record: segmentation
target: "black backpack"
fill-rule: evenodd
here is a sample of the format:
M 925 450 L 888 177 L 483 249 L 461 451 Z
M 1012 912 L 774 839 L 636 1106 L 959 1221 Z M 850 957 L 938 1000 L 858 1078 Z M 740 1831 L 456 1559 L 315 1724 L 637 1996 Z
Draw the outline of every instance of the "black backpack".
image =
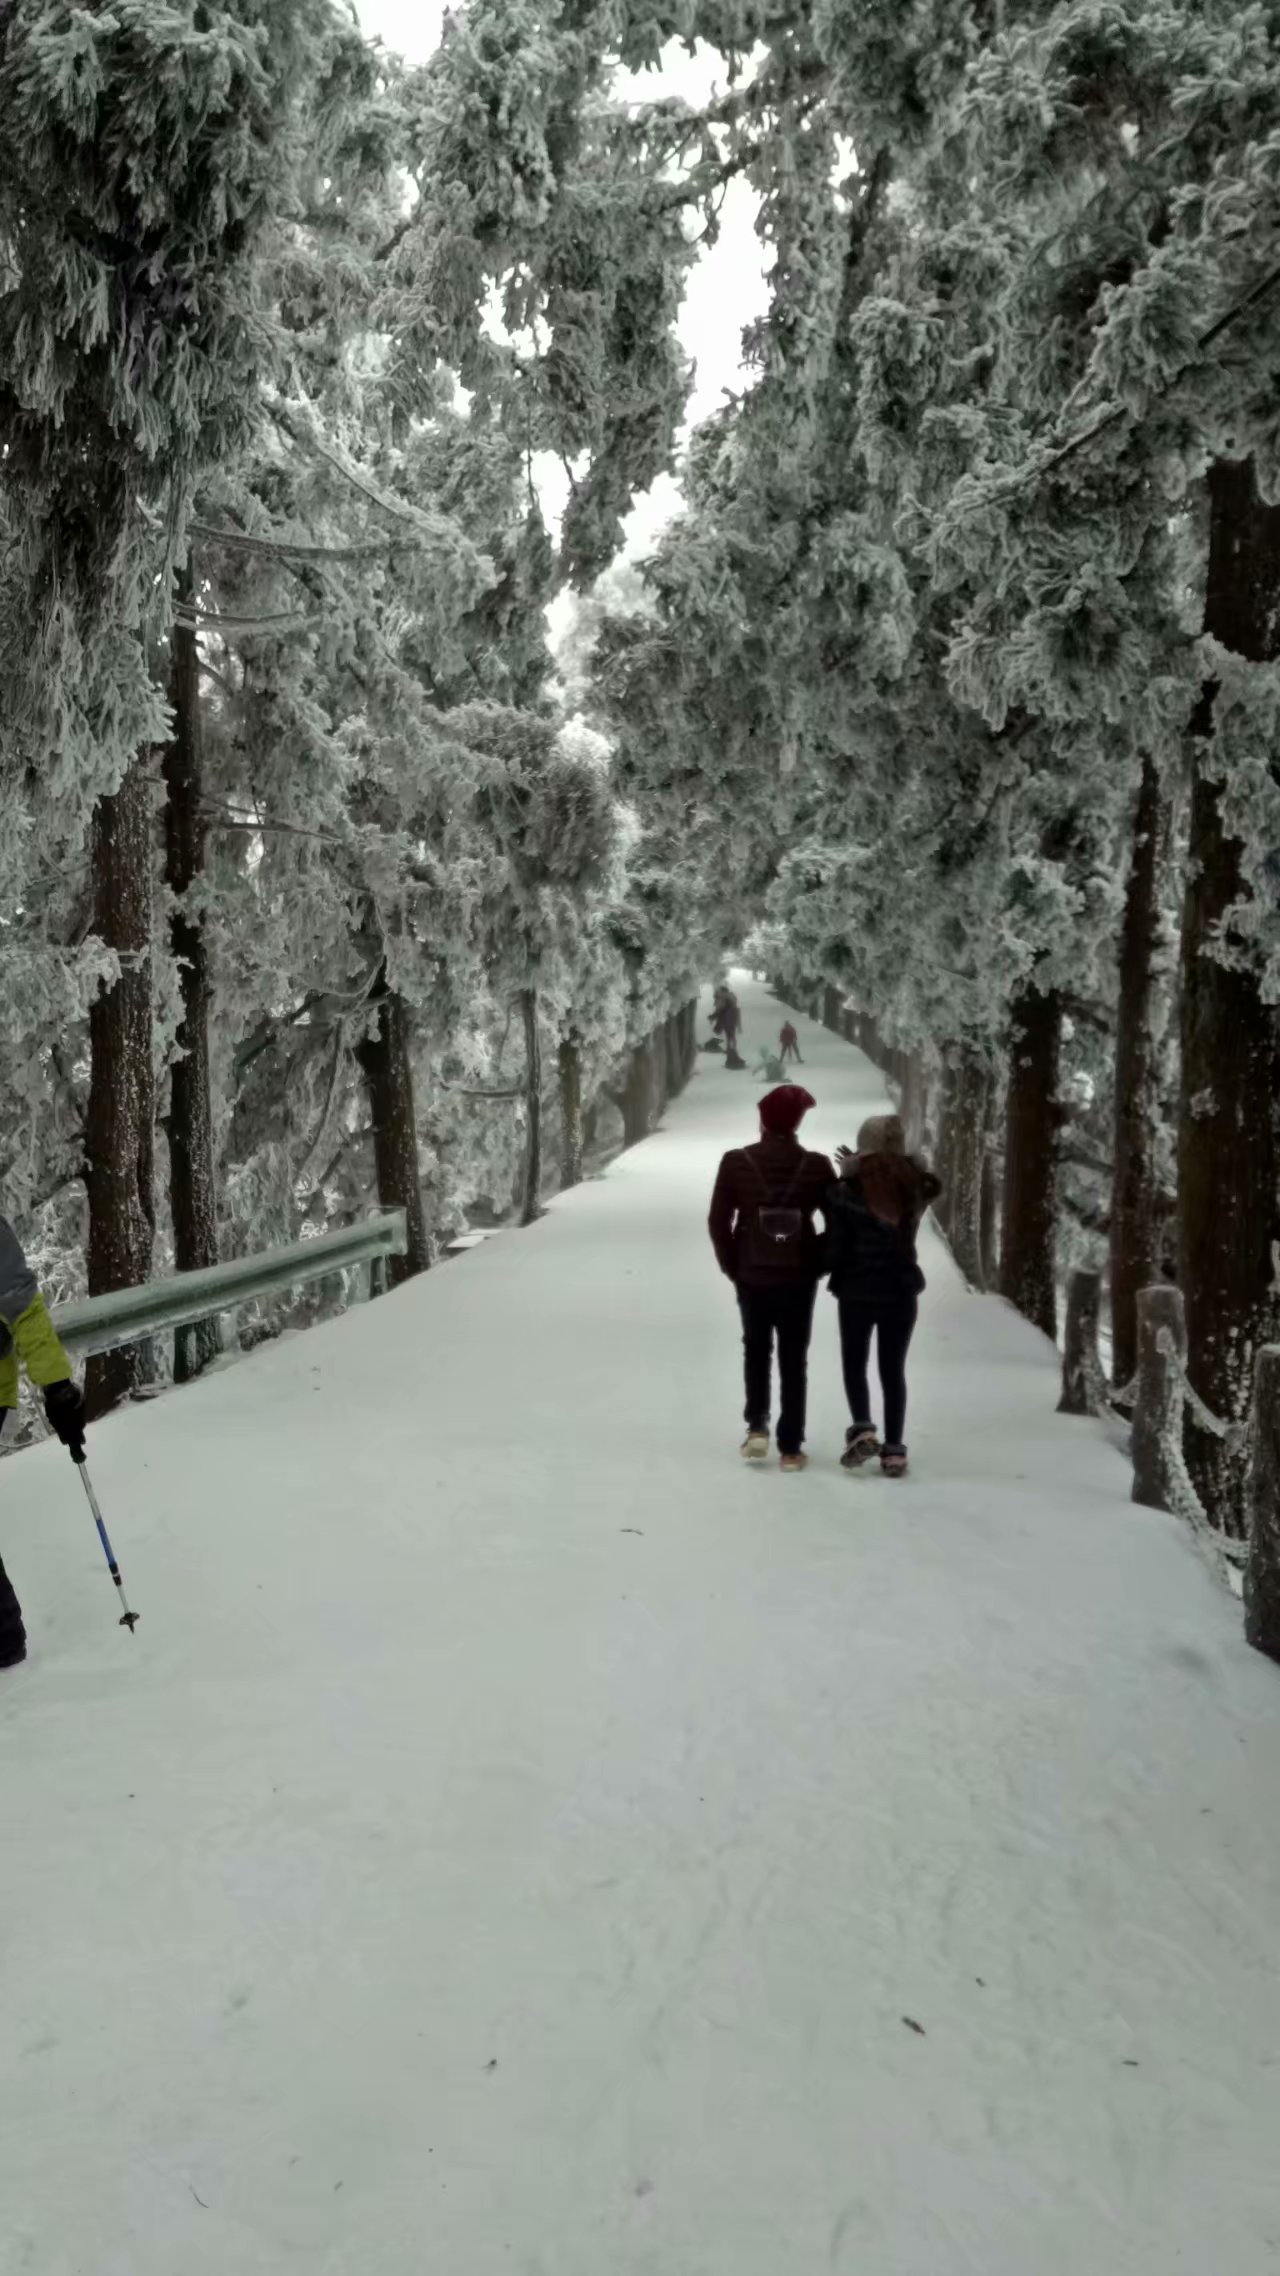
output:
M 745 1221 L 744 1256 L 748 1265 L 770 1272 L 800 1267 L 804 1254 L 805 1212 L 792 1201 L 803 1172 L 803 1160 L 780 1201 L 775 1201 L 762 1168 L 743 1148 L 740 1156 L 750 1167 L 759 1181 L 764 1197 Z

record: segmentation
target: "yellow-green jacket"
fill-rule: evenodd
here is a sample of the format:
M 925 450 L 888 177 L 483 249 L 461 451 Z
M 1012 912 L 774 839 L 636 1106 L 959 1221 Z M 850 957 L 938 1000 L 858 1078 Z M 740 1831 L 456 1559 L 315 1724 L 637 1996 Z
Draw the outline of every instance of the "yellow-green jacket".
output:
M 32 1384 L 41 1388 L 70 1379 L 73 1371 L 67 1354 L 58 1338 L 43 1299 L 20 1244 L 10 1224 L 0 1216 L 0 1411 L 18 1405 L 20 1359 Z

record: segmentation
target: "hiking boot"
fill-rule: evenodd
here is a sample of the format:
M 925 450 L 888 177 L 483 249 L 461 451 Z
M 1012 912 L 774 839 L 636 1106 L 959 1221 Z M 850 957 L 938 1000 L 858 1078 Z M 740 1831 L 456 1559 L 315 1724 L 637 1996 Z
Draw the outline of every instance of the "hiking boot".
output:
M 767 1460 L 770 1452 L 770 1438 L 768 1430 L 749 1430 L 741 1448 L 742 1456 L 749 1462 L 759 1463 Z
M 906 1474 L 908 1469 L 907 1450 L 902 1446 L 886 1446 L 881 1449 L 880 1460 L 882 1473 L 887 1477 L 900 1477 Z
M 794 1453 L 781 1453 L 779 1460 L 779 1468 L 785 1472 L 801 1472 L 807 1468 L 809 1459 L 806 1453 L 800 1452 Z
M 869 1425 L 851 1426 L 846 1433 L 846 1446 L 841 1458 L 841 1466 L 850 1471 L 859 1469 L 881 1452 L 880 1443 L 873 1427 Z

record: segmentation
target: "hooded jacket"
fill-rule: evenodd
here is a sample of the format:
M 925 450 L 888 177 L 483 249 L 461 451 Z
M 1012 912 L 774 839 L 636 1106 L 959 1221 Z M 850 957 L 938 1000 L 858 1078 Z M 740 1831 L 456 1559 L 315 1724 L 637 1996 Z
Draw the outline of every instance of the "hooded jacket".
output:
M 17 1237 L 7 1220 L 0 1218 L 0 1411 L 17 1407 L 19 1390 L 19 1359 L 32 1384 L 40 1388 L 71 1379 L 73 1371 Z

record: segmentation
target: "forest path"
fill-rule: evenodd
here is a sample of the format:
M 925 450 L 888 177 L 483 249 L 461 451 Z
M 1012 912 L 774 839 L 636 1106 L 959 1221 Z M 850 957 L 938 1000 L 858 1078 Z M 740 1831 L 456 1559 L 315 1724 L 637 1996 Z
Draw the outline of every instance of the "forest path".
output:
M 1000 1303 L 967 1295 L 935 1240 L 913 1382 L 912 1478 L 843 1477 L 834 1307 L 820 1299 L 809 1475 L 743 1472 L 736 1322 L 703 1230 L 718 1151 L 751 1135 L 757 1089 L 706 1058 L 661 1132 L 524 1234 L 508 1233 L 425 1281 L 94 1432 L 93 1466 L 142 1625 L 123 1636 L 66 1458 L 45 1448 L 0 1471 L 0 1545 L 29 1608 L 33 1660 L 0 1683 L 0 2267 L 9 2276 L 678 2276 L 1264 2276 L 1280 2269 L 1280 1685 L 1173 1521 L 1129 1506 L 1125 1465 L 1092 1424 L 1057 1417 L 1054 1354 Z M 813 1144 L 850 1139 L 878 1084 L 860 1055 L 802 1021 Z M 749 1057 L 782 1014 L 744 986 Z

